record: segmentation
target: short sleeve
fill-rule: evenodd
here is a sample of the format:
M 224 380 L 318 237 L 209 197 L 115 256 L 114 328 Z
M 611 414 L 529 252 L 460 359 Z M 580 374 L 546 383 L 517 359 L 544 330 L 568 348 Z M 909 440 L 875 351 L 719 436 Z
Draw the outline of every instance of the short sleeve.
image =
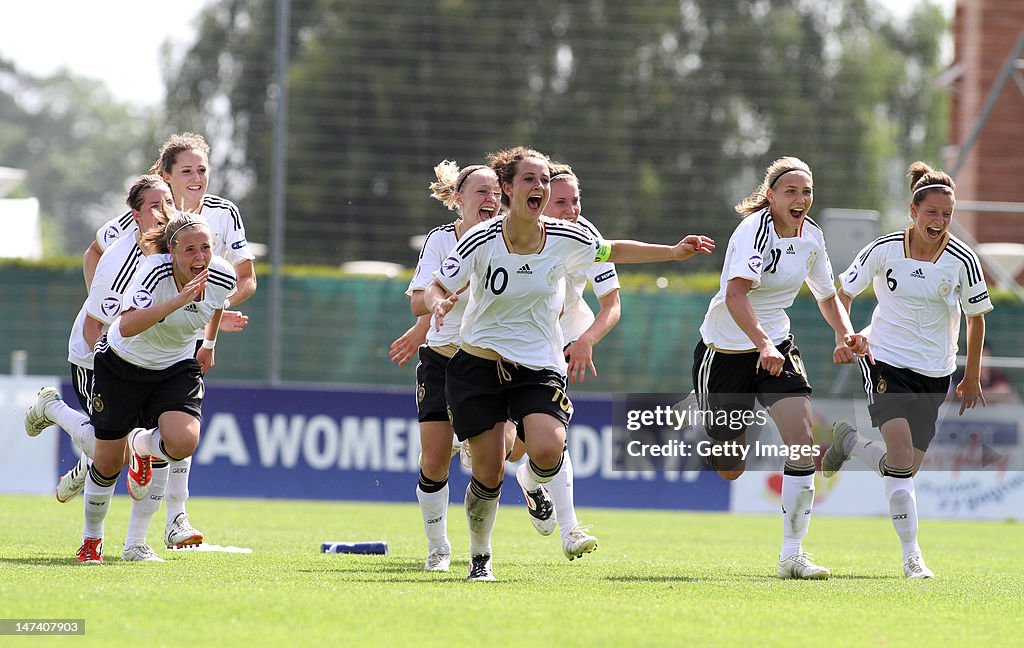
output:
M 207 285 L 212 291 L 213 302 L 217 304 L 221 304 L 232 294 L 236 291 L 237 283 L 237 277 L 233 265 L 226 259 L 214 257 L 209 267 L 209 272 Z
M 164 255 L 153 255 L 144 259 L 139 265 L 121 302 L 121 313 L 133 308 L 140 309 L 148 308 L 154 304 L 153 292 L 144 285 L 146 278 L 152 275 L 152 271 L 158 267 Z
M 134 221 L 131 216 L 130 210 L 119 216 L 111 219 L 106 222 L 97 229 L 95 237 L 96 242 L 101 251 L 105 252 L 108 247 L 119 238 L 125 234 L 128 228 L 124 227 L 126 222 L 130 223 L 134 226 Z
M 107 325 L 111 324 L 121 311 L 122 295 L 112 288 L 110 278 L 103 268 L 98 268 L 91 285 L 85 304 L 86 313 L 95 320 Z M 103 264 L 103 258 L 99 263 Z
M 872 241 L 856 255 L 847 270 L 840 274 L 840 288 L 851 297 L 855 297 L 865 290 L 872 281 L 881 262 L 883 254 L 881 246 L 876 246 L 876 241 Z
M 836 295 L 835 280 L 826 247 L 822 238 L 820 249 L 813 260 L 805 282 L 811 290 L 817 300 L 822 301 Z
M 587 270 L 586 275 L 592 286 L 595 295 L 599 298 L 604 296 L 620 288 L 620 285 L 614 264 L 609 262 L 604 262 L 593 265 Z
M 961 288 L 960 295 L 961 307 L 966 315 L 970 317 L 981 315 L 994 309 L 987 287 L 978 257 L 974 252 L 964 247 L 963 251 L 967 257 L 959 269 L 959 279 Z
M 224 234 L 224 252 L 223 256 L 233 267 L 246 260 L 256 259 L 247 241 L 244 225 L 236 206 L 229 201 L 225 201 L 232 217 L 229 221 L 231 225 Z
M 410 297 L 414 291 L 423 290 L 433 281 L 435 272 L 440 269 L 442 263 L 448 255 L 450 250 L 446 248 L 450 242 L 441 234 L 442 230 L 438 228 L 428 233 L 422 247 L 415 271 L 405 294 Z
M 723 269 L 726 281 L 736 278 L 752 280 L 752 288 L 756 289 L 760 286 L 764 263 L 762 248 L 765 249 L 765 245 L 759 247 L 756 243 L 761 228 L 757 226 L 761 220 L 759 216 L 753 215 L 747 217 L 734 232 L 730 238 L 727 256 L 729 263 Z
M 468 284 L 472 273 L 472 260 L 480 255 L 480 246 L 474 247 L 468 253 L 470 257 L 464 257 L 460 251 L 461 246 L 457 245 L 445 257 L 441 262 L 438 269 L 434 271 L 432 277 L 449 293 L 458 293 Z

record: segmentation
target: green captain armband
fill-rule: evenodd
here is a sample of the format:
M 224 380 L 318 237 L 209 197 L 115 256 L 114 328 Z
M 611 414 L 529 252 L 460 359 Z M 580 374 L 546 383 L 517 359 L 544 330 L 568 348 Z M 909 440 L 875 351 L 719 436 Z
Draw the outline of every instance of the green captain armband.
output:
M 597 248 L 595 256 L 595 263 L 607 262 L 610 257 L 612 251 L 612 247 L 610 243 L 602 241 Z

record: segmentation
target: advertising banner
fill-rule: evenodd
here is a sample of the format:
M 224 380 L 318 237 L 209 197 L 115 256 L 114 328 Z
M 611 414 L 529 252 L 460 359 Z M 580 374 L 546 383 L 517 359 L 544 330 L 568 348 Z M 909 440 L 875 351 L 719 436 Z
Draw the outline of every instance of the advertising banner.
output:
M 414 391 L 323 387 L 278 387 L 208 383 L 204 399 L 201 443 L 193 457 L 190 495 L 415 502 L 420 444 Z M 576 505 L 583 506 L 709 510 L 727 510 L 729 502 L 729 485 L 710 472 L 619 470 L 613 462 L 610 398 L 573 397 L 575 411 L 567 438 L 574 468 Z M 461 502 L 469 477 L 455 458 L 450 476 L 451 501 Z M 523 501 L 510 465 L 503 486 L 503 499 L 510 502 Z M 77 458 L 66 435 L 61 434 L 61 471 L 68 469 Z M 66 384 L 64 397 L 73 404 L 75 398 Z

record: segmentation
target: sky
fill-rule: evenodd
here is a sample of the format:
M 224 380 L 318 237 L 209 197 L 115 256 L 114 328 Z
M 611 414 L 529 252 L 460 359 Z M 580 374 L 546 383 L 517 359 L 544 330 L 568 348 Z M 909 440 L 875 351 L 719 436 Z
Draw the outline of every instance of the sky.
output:
M 47 75 L 64 66 L 77 75 L 97 79 L 105 83 L 116 98 L 152 107 L 162 103 L 164 95 L 159 59 L 160 48 L 166 41 L 179 50 L 194 40 L 196 18 L 205 5 L 216 0 L 100 0 L 94 3 L 77 0 L 20 0 L 0 4 L 0 56 L 15 63 L 20 70 L 39 76 Z M 898 17 L 905 16 L 916 2 L 909 0 L 877 0 Z M 936 0 L 951 15 L 955 0 Z
M 20 0 L 0 4 L 0 57 L 13 62 L 19 70 L 39 76 L 51 74 L 63 66 L 77 75 L 97 79 L 105 83 L 116 98 L 149 106 L 162 104 L 164 94 L 159 55 L 161 45 L 167 41 L 180 49 L 191 43 L 195 33 L 195 19 L 209 0 L 99 0 L 91 3 L 78 0 Z

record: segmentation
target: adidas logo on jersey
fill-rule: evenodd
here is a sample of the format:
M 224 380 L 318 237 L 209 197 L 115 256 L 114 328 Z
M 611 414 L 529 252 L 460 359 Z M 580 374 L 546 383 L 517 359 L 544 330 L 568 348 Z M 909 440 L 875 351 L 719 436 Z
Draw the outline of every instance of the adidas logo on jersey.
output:
M 792 244 L 791 243 L 786 251 L 786 254 L 790 255 L 795 254 L 795 250 Z
M 528 263 L 524 265 L 518 269 L 517 274 L 528 275 L 532 275 L 533 273 Z
M 921 278 L 926 278 L 921 268 L 917 268 L 911 275 L 912 277 Z
M 187 312 L 198 313 L 198 311 L 197 307 L 195 303 L 190 303 L 185 306 L 184 309 Z

